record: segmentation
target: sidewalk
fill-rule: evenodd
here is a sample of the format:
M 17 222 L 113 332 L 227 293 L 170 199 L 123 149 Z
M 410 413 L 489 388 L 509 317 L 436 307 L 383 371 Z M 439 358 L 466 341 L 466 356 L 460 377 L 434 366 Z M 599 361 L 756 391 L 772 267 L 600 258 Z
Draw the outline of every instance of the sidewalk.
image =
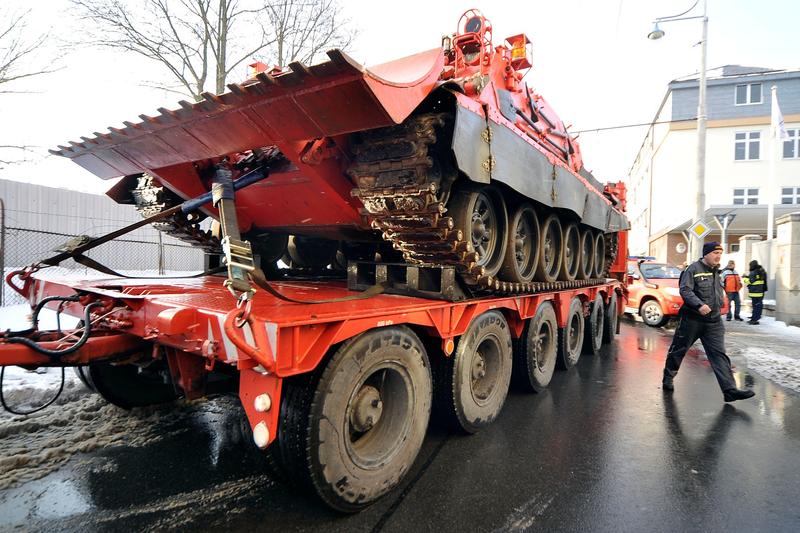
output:
M 732 357 L 742 356 L 746 359 L 747 367 L 775 383 L 800 393 L 800 328 L 795 326 L 787 326 L 771 317 L 763 316 L 759 325 L 750 325 L 746 322 L 724 321 L 726 332 L 725 342 L 728 355 Z

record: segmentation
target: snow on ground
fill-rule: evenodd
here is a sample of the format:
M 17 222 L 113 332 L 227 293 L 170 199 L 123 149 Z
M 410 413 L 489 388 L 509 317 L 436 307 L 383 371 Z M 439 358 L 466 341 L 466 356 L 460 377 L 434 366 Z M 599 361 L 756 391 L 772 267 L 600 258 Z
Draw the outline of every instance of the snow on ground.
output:
M 728 321 L 726 341 L 739 346 L 741 354 L 745 356 L 748 368 L 770 380 L 780 385 L 796 392 L 800 392 L 800 327 L 794 326 L 788 326 L 772 317 L 763 316 L 759 321 L 759 325 L 753 326 L 739 322 L 735 328 Z
M 800 359 L 772 353 L 768 349 L 756 347 L 748 347 L 744 353 L 747 360 L 748 368 L 760 374 L 766 378 L 782 386 L 800 393 Z

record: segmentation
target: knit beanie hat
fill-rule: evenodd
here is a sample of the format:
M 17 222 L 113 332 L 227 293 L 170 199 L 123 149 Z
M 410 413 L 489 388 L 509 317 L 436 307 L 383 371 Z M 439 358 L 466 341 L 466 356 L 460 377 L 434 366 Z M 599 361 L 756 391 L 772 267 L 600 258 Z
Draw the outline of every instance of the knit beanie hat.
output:
M 713 241 L 704 244 L 702 250 L 702 255 L 705 256 L 714 251 L 718 250 L 722 251 L 722 246 L 717 242 Z

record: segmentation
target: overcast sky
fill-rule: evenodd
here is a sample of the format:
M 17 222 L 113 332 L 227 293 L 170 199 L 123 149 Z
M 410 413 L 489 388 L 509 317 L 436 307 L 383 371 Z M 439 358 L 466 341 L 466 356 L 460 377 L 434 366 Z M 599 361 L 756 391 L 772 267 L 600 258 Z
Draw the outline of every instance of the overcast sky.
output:
M 646 40 L 653 18 L 680 13 L 690 7 L 694 0 L 583 0 L 474 2 L 418 0 L 383 2 L 376 0 L 343 0 L 346 13 L 361 33 L 348 54 L 367 65 L 380 63 L 438 46 L 442 35 L 455 32 L 460 13 L 471 7 L 481 8 L 493 25 L 496 45 L 505 37 L 525 32 L 533 43 L 534 65 L 525 80 L 548 100 L 573 131 L 647 122 L 652 120 L 669 81 L 699 70 L 701 23 L 698 19 L 662 25 L 667 37 L 657 41 Z M 154 114 L 157 107 L 175 108 L 180 96 L 148 88 L 141 82 L 167 76 L 159 67 L 131 54 L 70 46 L 61 48 L 60 71 L 15 88 L 31 91 L 25 94 L 0 94 L 0 144 L 34 145 L 41 155 L 48 149 L 113 126 L 120 127 L 123 120 L 137 121 L 138 114 Z M 800 68 L 800 56 L 797 50 L 797 27 L 800 22 L 800 3 L 796 0 L 709 0 L 708 68 L 731 64 L 780 68 Z M 586 166 L 602 181 L 619 180 L 627 174 L 645 133 L 645 127 L 582 134 L 580 140 Z M 0 169 L 0 178 L 17 180 L 102 193 L 112 184 L 100 180 L 63 157 L 31 155 L 31 161 Z M 53 35 L 64 35 L 80 40 L 80 25 L 72 18 L 67 0 L 1 0 L 6 12 L 32 8 L 31 33 L 50 28 Z M 247 76 L 244 70 L 228 81 L 237 81 Z M 44 61 L 56 51 L 44 50 Z M 701 0 L 693 14 L 700 14 Z

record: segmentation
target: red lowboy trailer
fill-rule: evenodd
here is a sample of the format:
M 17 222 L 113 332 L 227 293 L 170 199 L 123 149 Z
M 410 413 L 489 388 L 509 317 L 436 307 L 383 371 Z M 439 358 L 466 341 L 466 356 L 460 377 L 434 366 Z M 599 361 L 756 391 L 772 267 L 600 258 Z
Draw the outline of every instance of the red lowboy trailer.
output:
M 237 390 L 251 426 L 255 443 L 269 453 L 275 466 L 295 482 L 313 488 L 326 504 L 343 511 L 357 511 L 393 489 L 410 469 L 421 446 L 433 406 L 458 430 L 473 433 L 495 420 L 504 403 L 512 375 L 529 390 L 540 391 L 547 386 L 556 366 L 567 369 L 575 364 L 582 353 L 599 353 L 602 342 L 611 340 L 625 303 L 625 253 L 621 253 L 605 283 L 578 288 L 579 282 L 557 282 L 532 294 L 470 298 L 455 302 L 390 294 L 330 303 L 296 303 L 259 291 L 248 309 L 238 307 L 217 276 L 176 280 L 113 278 L 96 281 L 52 278 L 39 273 L 19 273 L 11 279 L 36 308 L 37 302 L 83 319 L 91 327 L 59 332 L 27 332 L 25 344 L 8 335 L 0 338 L 0 366 L 76 366 L 87 385 L 116 405 L 127 408 Z M 354 294 L 344 281 L 286 281 L 272 283 L 283 296 L 298 301 L 337 300 Z M 79 344 L 71 353 L 58 353 Z

